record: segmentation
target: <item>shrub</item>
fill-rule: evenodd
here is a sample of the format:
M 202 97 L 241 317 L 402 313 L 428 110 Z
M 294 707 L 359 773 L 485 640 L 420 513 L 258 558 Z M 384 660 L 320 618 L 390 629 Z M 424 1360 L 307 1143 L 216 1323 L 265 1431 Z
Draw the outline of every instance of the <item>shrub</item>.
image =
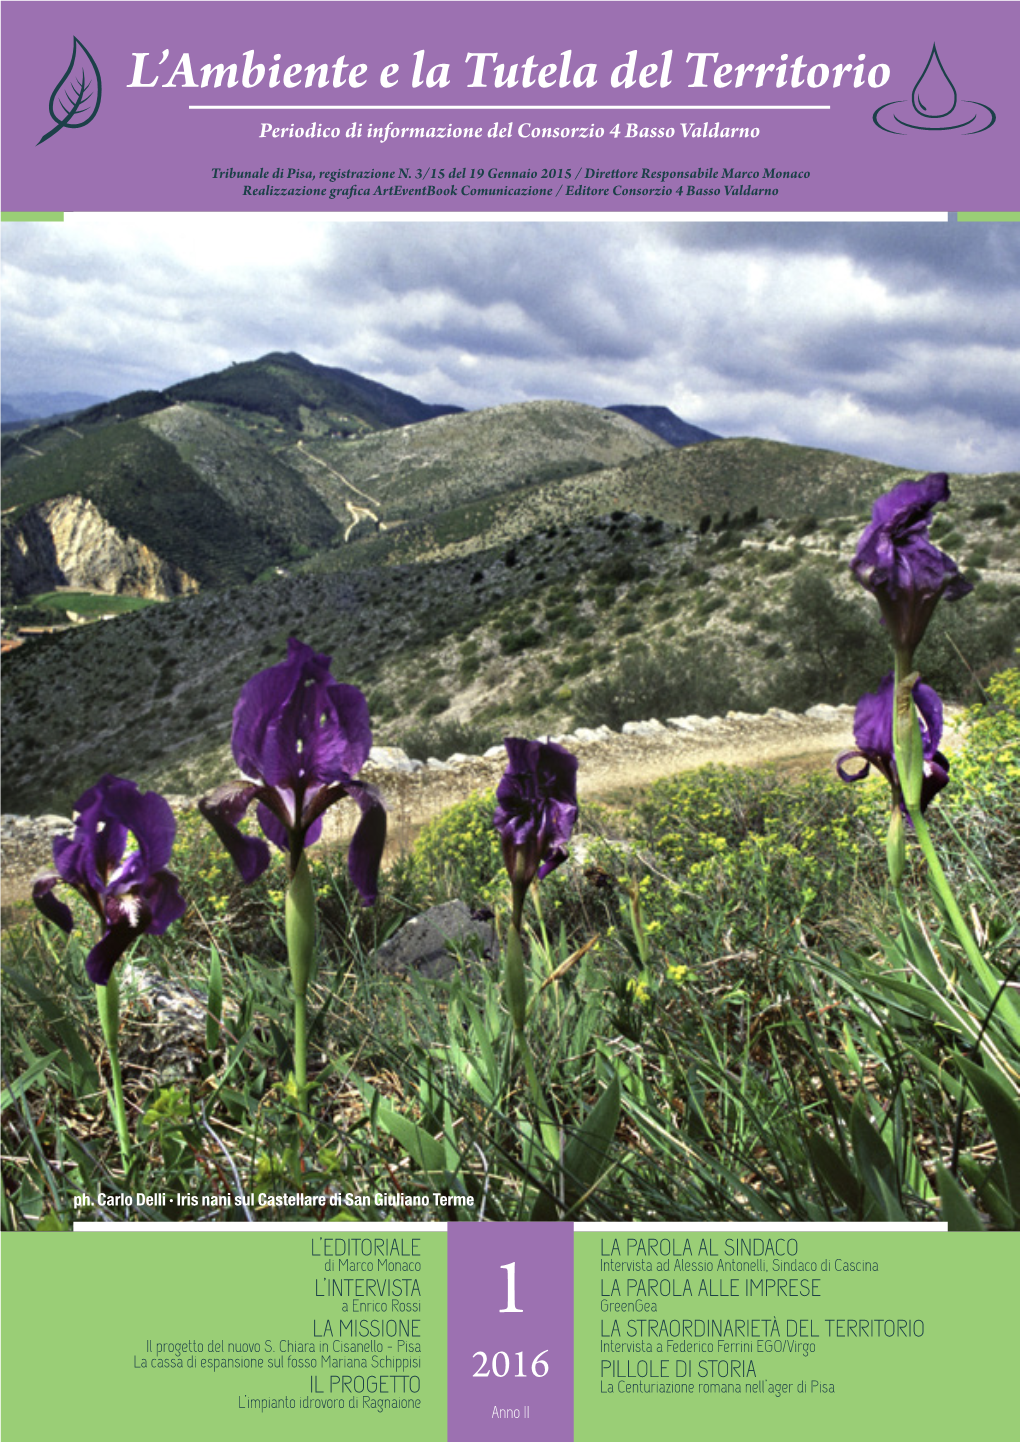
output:
M 1020 602 L 1015 601 L 988 616 L 986 609 L 961 605 L 940 607 L 930 623 L 918 653 L 918 665 L 924 677 L 944 698 L 975 699 L 979 694 L 979 681 L 1007 665 L 1013 656 L 1020 633 Z
M 410 867 L 413 883 L 424 899 L 457 897 L 470 906 L 491 905 L 501 894 L 506 879 L 498 833 L 492 823 L 495 806 L 495 792 L 486 790 L 452 807 L 423 828 L 413 847 Z
M 430 720 L 405 726 L 396 732 L 394 743 L 403 749 L 413 759 L 427 760 L 430 756 L 443 759 L 458 752 L 468 755 L 479 755 L 502 739 L 505 731 L 499 722 L 461 721 L 451 718 L 443 721 Z
M 775 629 L 787 642 L 792 665 L 770 677 L 763 696 L 768 703 L 799 711 L 819 700 L 853 703 L 877 682 L 884 642 L 880 624 L 870 608 L 837 594 L 824 571 L 809 568 L 795 576 L 786 602 L 775 623 L 767 616 L 761 618 L 762 629 Z
M 387 720 L 393 717 L 396 713 L 396 707 L 392 695 L 388 692 L 380 690 L 369 692 L 367 697 L 371 715 L 376 722 Z
M 733 707 L 738 709 L 745 698 L 734 664 L 722 646 L 713 644 L 658 648 L 654 653 L 643 647 L 624 657 L 607 673 L 578 688 L 576 695 L 575 723 L 588 726 L 604 724 L 618 730 L 624 721 L 687 714 L 710 715 Z
M 611 585 L 615 586 L 635 579 L 636 569 L 633 560 L 627 556 L 616 556 L 603 563 L 598 569 L 595 577 L 596 581 L 604 585 Z
M 984 702 L 969 709 L 965 719 L 965 739 L 961 748 L 951 754 L 950 784 L 943 796 L 938 821 L 966 837 L 967 850 L 957 849 L 956 867 L 980 866 L 982 885 L 977 892 L 984 925 L 992 935 L 1010 932 L 1020 911 L 1020 667 L 1015 665 L 992 676 L 987 683 Z M 990 877 L 999 889 L 994 905 L 986 884 Z M 975 880 L 973 873 L 965 878 L 970 886 Z
M 767 575 L 779 574 L 793 568 L 799 558 L 797 547 L 784 550 L 769 550 L 764 553 L 761 560 L 761 569 Z
M 973 796 L 998 804 L 1005 802 L 1013 812 L 1018 835 L 1020 832 L 1020 666 L 996 673 L 986 684 L 986 703 L 974 707 L 968 712 L 966 742 L 959 754 L 953 759 L 952 778 L 954 786 L 961 785 Z
M 769 766 L 753 770 L 710 767 L 655 784 L 637 810 L 642 832 L 668 885 L 660 889 L 662 918 L 676 929 L 679 946 L 692 920 L 712 914 L 714 927 L 722 921 L 733 944 L 761 945 L 763 936 L 774 927 L 784 932 L 793 922 L 822 921 L 861 878 L 880 886 L 885 862 L 875 818 L 886 802 L 879 786 L 850 788 L 833 776 L 817 775 L 795 782 Z

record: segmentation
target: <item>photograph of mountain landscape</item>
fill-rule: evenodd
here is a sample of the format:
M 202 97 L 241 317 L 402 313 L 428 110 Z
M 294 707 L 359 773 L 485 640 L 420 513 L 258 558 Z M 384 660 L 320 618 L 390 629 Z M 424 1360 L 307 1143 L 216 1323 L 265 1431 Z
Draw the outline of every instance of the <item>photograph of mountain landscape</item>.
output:
M 125 1214 L 96 1199 L 130 1190 L 151 1199 L 127 1214 L 188 1220 L 249 1217 L 911 1220 L 1012 1228 L 1020 1217 L 1020 1156 L 1012 1150 L 1020 1066 L 1017 937 L 1020 572 L 1020 235 L 1008 224 L 372 222 L 178 215 L 69 215 L 62 226 L 4 224 L 3 473 L 4 1226 L 29 1228 Z M 922 824 L 863 719 L 893 668 L 889 611 L 858 548 L 877 501 L 941 472 L 901 525 L 953 559 L 914 639 L 925 769 L 950 778 Z M 345 701 L 345 782 L 323 819 L 281 813 L 261 827 L 282 848 L 266 870 L 231 848 L 253 703 L 284 683 L 334 706 L 334 681 L 363 693 L 372 741 Z M 166 890 L 106 892 L 78 871 L 85 800 L 114 776 L 168 799 L 176 846 L 146 841 L 141 809 L 125 824 Z M 363 872 L 375 797 L 388 808 L 378 892 Z M 527 841 L 499 816 L 526 796 L 543 821 Z M 927 822 L 970 935 L 933 881 Z M 121 925 L 125 942 L 98 988 L 93 953 Z M 300 887 L 310 942 L 299 967 L 292 921 Z

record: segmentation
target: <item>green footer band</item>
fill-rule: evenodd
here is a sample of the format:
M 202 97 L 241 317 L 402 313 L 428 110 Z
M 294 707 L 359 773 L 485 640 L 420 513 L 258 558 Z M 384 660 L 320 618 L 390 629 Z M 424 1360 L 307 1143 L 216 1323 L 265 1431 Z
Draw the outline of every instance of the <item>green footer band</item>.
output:
M 4 211 L 0 213 L 0 221 L 25 222 L 62 222 L 64 218 L 64 212 L 26 212 Z
M 957 212 L 957 218 L 958 222 L 975 222 L 1020 221 L 1020 212 Z

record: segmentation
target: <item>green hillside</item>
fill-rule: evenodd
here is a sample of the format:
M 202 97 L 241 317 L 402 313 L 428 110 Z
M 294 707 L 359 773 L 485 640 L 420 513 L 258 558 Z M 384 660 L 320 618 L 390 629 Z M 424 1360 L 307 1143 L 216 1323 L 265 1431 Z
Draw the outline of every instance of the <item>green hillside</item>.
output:
M 337 533 L 336 517 L 288 461 L 252 438 L 238 434 L 236 427 L 194 405 L 178 404 L 148 415 L 139 424 L 174 448 L 183 463 L 264 538 L 275 559 L 287 556 L 292 550 L 313 550 L 330 543 Z
M 296 354 L 272 353 L 256 361 L 246 362 L 172 386 L 166 391 L 138 391 L 53 421 L 4 434 L 0 451 L 5 479 L 55 450 L 74 449 L 77 442 L 102 429 L 150 416 L 185 402 L 230 424 L 232 435 L 263 442 L 270 452 L 290 446 L 297 437 L 324 436 L 343 440 L 380 430 L 413 424 L 458 411 L 457 406 L 431 405 L 346 370 L 317 365 Z
M 36 455 L 23 449 L 6 468 L 2 491 L 6 525 L 14 524 L 29 507 L 58 496 L 77 495 L 92 501 L 115 529 L 138 538 L 163 559 L 189 573 L 204 586 L 216 586 L 252 578 L 267 567 L 330 544 L 338 532 L 337 518 L 299 473 L 258 440 L 201 407 L 176 403 L 149 391 L 91 410 L 69 427 L 55 428 L 36 438 L 42 447 Z
M 202 402 L 274 420 L 288 430 L 350 434 L 422 421 L 458 408 L 430 405 L 345 370 L 317 365 L 296 354 L 273 352 L 255 361 L 236 364 L 225 370 L 183 382 L 170 388 L 167 394 L 178 400 Z
M 78 441 L 96 431 L 155 412 L 172 404 L 162 392 L 140 390 L 110 402 L 100 404 L 71 416 L 64 416 L 29 428 L 5 433 L 0 448 L 4 481 L 10 478 L 22 467 L 30 467 L 42 456 L 57 450 L 74 447 Z
M 229 720 L 243 681 L 284 654 L 290 634 L 334 656 L 334 673 L 368 694 L 377 742 L 413 745 L 419 758 L 485 746 L 514 728 L 536 733 L 633 719 L 852 700 L 879 680 L 884 651 L 874 609 L 849 577 L 848 562 L 867 507 L 840 518 L 780 520 L 686 528 L 621 509 L 597 516 L 566 516 L 515 540 L 401 564 L 400 547 L 426 549 L 435 532 L 427 525 L 320 553 L 290 574 L 189 597 L 27 644 L 3 659 L 4 806 L 16 811 L 64 810 L 94 776 L 108 769 L 173 792 L 196 794 L 230 775 Z M 976 584 L 974 595 L 944 611 L 924 644 L 923 673 L 948 697 L 965 694 L 973 679 L 1010 660 L 1020 629 L 1020 476 L 998 478 L 1000 501 L 974 501 L 981 483 L 954 482 L 954 497 L 937 524 L 937 539 L 950 545 Z M 124 655 L 131 656 L 129 704 L 110 679 L 124 674 Z
M 153 432 L 145 421 L 132 420 L 100 429 L 68 446 L 61 446 L 20 469 L 2 485 L 5 524 L 13 524 L 30 507 L 59 496 L 78 495 L 91 500 L 115 529 L 134 537 L 208 587 L 252 579 L 275 560 L 289 555 L 301 536 L 323 545 L 335 529 L 327 511 L 296 477 L 278 487 L 281 504 L 269 504 L 263 489 L 247 504 L 228 483 L 229 471 L 224 461 L 224 478 L 215 484 L 203 478 L 174 445 Z M 304 504 L 293 505 L 294 492 L 305 491 Z
M 490 458 L 448 467 L 449 480 L 437 463 L 436 472 L 413 471 L 415 495 L 394 545 L 402 558 L 467 554 L 480 545 L 517 542 L 539 530 L 620 511 L 654 517 L 677 527 L 712 530 L 761 517 L 792 523 L 868 513 L 875 496 L 903 478 L 922 474 L 852 455 L 751 438 L 720 440 L 679 449 L 664 446 L 616 464 L 609 461 L 573 474 L 547 440 L 544 460 L 531 469 L 522 457 L 513 480 L 513 443 L 523 448 L 527 407 L 514 408 L 515 436 Z M 963 507 L 996 503 L 1016 486 L 1016 474 L 953 477 L 953 489 Z M 378 437 L 351 450 L 360 457 L 366 446 L 392 444 L 395 438 Z M 386 488 L 379 478 L 362 482 L 385 496 Z M 480 425 L 499 411 L 476 413 Z M 357 463 L 344 472 L 352 478 L 361 474 Z M 434 504 L 445 488 L 446 505 Z M 508 482 L 501 488 L 495 481 L 500 473 Z
M 438 418 L 343 444 L 325 439 L 309 440 L 290 456 L 325 497 L 344 499 L 354 486 L 369 499 L 388 523 L 438 516 L 454 508 L 486 502 L 525 487 L 531 489 L 567 477 L 576 477 L 583 491 L 592 472 L 645 458 L 658 457 L 674 449 L 644 428 L 607 410 L 566 401 L 530 401 Z

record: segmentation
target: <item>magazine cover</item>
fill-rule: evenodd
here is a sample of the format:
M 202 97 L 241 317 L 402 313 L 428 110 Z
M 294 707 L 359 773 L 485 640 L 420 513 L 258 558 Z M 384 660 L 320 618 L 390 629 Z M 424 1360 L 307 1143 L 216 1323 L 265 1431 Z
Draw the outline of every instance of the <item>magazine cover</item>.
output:
M 1009 1421 L 1020 1225 L 1020 252 L 1015 3 L 343 1 L 2 0 L 2 1207 L 4 1423 L 98 1435 L 137 1416 L 149 1437 L 250 1437 L 252 1428 L 469 1441 L 517 1427 L 539 1442 L 667 1427 L 795 1439 L 966 1427 L 975 1409 L 995 1427 Z

